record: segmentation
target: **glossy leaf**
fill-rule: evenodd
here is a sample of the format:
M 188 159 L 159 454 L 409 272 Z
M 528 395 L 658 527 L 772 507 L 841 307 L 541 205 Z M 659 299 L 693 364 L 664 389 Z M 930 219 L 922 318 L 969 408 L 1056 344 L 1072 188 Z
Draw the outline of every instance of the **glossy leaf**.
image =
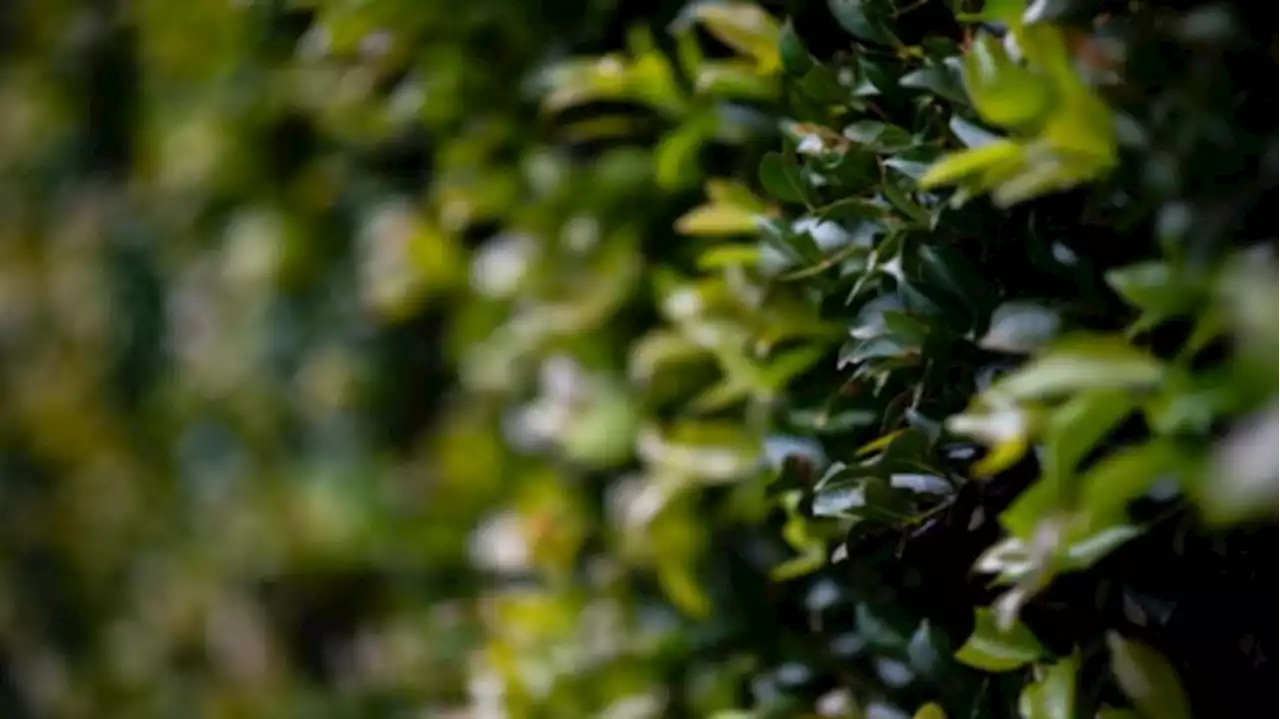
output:
M 796 32 L 792 23 L 789 19 L 781 28 L 779 40 L 779 55 L 784 70 L 789 74 L 796 76 L 802 76 L 813 68 L 815 62 L 801 39 Z
M 1077 656 L 1072 655 L 1046 667 L 1037 669 L 1037 680 L 1023 688 L 1019 701 L 1019 713 L 1023 719 L 1073 719 L 1076 715 L 1077 674 L 1079 670 L 1079 660 Z
M 984 121 L 1004 127 L 1017 127 L 1034 121 L 1048 109 L 1050 96 L 1045 82 L 1011 59 L 1000 42 L 991 36 L 982 33 L 973 44 L 964 61 L 964 84 L 974 108 Z
M 998 140 L 961 152 L 947 155 L 931 167 L 919 181 L 920 186 L 927 189 L 978 178 L 985 184 L 992 180 L 1009 176 L 1021 169 L 1025 162 L 1025 151 L 1020 145 L 1007 140 Z
M 894 45 L 898 42 L 885 23 L 882 13 L 886 12 L 884 5 L 873 0 L 828 0 L 828 4 L 835 19 L 842 28 L 859 39 L 886 45 Z
M 1110 650 L 1112 671 L 1117 682 L 1145 719 L 1189 719 L 1191 715 L 1190 709 L 1176 672 L 1160 654 L 1144 644 L 1124 638 L 1114 632 L 1107 634 L 1107 643 Z
M 975 626 L 974 631 L 955 655 L 957 660 L 969 666 L 989 672 L 1005 672 L 1020 668 L 1043 657 L 1045 653 L 1043 646 L 1025 626 L 1016 623 L 1009 631 L 1001 631 L 993 614 L 987 609 L 977 609 L 975 616 Z
M 768 193 L 779 200 L 792 203 L 806 203 L 808 196 L 798 166 L 793 158 L 778 152 L 772 152 L 765 155 L 759 166 L 758 176 L 761 184 Z

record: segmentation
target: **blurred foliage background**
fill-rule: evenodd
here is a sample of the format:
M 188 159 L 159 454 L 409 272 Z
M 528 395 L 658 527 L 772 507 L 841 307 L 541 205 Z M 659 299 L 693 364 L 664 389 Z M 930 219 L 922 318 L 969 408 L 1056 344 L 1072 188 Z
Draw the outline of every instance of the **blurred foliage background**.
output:
M 1275 31 L 1269 10 L 1250 3 L 957 0 L 714 2 L 347 0 L 15 0 L 0 4 L 0 707 L 7 717 L 717 717 L 1110 717 L 1230 716 L 1274 707 L 1277 418 Z

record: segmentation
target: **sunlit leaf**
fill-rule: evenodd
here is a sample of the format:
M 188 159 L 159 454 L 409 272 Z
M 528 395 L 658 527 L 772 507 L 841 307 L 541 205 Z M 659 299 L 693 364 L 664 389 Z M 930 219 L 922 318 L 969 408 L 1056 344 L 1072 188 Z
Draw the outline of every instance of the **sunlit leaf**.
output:
M 989 390 L 990 394 L 1008 400 L 1021 400 L 1051 397 L 1068 392 L 1090 389 L 1124 389 L 1141 390 L 1155 385 L 1163 376 L 1163 367 L 1156 359 L 1125 343 L 1102 337 L 1090 337 L 1061 343 L 1019 370 L 1003 378 Z
M 782 36 L 781 25 L 756 4 L 738 2 L 704 2 L 691 6 L 692 16 L 701 22 L 706 29 L 719 40 L 737 51 L 754 59 L 763 72 L 771 72 L 781 66 L 779 43 Z
M 964 84 L 975 109 L 984 121 L 1004 127 L 1016 127 L 1032 122 L 1049 108 L 1049 89 L 1043 80 L 1009 58 L 1002 44 L 990 35 L 981 34 L 973 44 L 964 61 Z
M 1073 719 L 1076 715 L 1076 695 L 1077 673 L 1079 669 L 1079 658 L 1074 654 L 1043 669 L 1038 668 L 1036 681 L 1024 687 L 1019 700 L 1019 713 L 1023 719 Z
M 989 672 L 1003 672 L 1017 669 L 1041 658 L 1045 653 L 1043 646 L 1025 626 L 1017 624 L 1008 631 L 1001 631 L 989 609 L 978 609 L 975 614 L 975 626 L 974 631 L 955 655 L 957 660 L 969 666 Z
M 920 186 L 926 189 L 956 183 L 981 174 L 992 176 L 1010 174 L 1019 170 L 1025 162 L 1024 150 L 1017 144 L 1007 140 L 998 140 L 961 152 L 947 155 L 931 167 L 919 181 Z

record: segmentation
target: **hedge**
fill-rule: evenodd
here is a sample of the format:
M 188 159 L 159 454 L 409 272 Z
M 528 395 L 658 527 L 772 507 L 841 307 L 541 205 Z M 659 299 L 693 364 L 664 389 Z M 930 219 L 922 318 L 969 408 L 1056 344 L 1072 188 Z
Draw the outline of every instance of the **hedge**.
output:
M 7 717 L 293 716 L 994 718 L 1231 716 L 1271 708 L 1277 481 L 1276 329 L 1274 36 L 1253 4 L 978 0 L 711 1 L 657 4 L 298 0 L 8 4 L 3 19 L 0 312 L 0 711 Z

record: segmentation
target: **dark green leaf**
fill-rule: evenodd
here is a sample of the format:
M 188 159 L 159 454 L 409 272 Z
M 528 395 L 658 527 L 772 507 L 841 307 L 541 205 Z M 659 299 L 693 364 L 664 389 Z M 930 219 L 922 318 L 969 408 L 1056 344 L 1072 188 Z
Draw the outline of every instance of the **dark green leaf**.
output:
M 904 88 L 927 90 L 944 99 L 961 104 L 968 104 L 968 98 L 964 89 L 958 64 L 947 62 L 939 63 L 931 62 L 921 68 L 906 74 L 899 79 L 899 85 Z
M 899 152 L 909 148 L 915 143 L 910 133 L 901 127 L 872 120 L 862 120 L 846 127 L 843 132 L 844 136 L 855 142 L 878 152 L 886 153 Z
M 803 42 L 796 33 L 792 23 L 789 19 L 782 27 L 779 42 L 779 51 L 783 68 L 789 75 L 801 76 L 810 71 L 815 63 Z
M 885 9 L 880 3 L 871 0 L 827 0 L 830 10 L 841 27 L 851 34 L 860 39 L 886 45 L 896 45 L 900 43 L 883 21 Z
M 918 252 L 921 262 L 921 270 L 926 281 L 939 287 L 972 308 L 980 307 L 985 303 L 989 285 L 988 281 L 980 275 L 971 261 L 961 252 L 951 247 L 929 244 L 921 244 Z
M 848 101 L 852 95 L 852 88 L 841 84 L 839 77 L 835 70 L 825 65 L 815 64 L 802 78 L 798 84 L 800 90 L 811 99 L 821 104 L 828 105 L 842 104 Z
M 815 517 L 854 517 L 889 522 L 901 521 L 911 517 L 912 505 L 904 493 L 894 489 L 880 477 L 870 476 L 854 476 L 849 478 L 838 478 L 831 481 L 824 481 L 824 485 L 814 493 L 813 512 Z M 857 468 L 851 468 L 842 474 L 856 474 Z
M 764 156 L 760 164 L 758 175 L 761 184 L 769 194 L 781 201 L 795 203 L 806 203 L 807 197 L 798 166 L 793 158 L 778 152 L 770 152 Z

